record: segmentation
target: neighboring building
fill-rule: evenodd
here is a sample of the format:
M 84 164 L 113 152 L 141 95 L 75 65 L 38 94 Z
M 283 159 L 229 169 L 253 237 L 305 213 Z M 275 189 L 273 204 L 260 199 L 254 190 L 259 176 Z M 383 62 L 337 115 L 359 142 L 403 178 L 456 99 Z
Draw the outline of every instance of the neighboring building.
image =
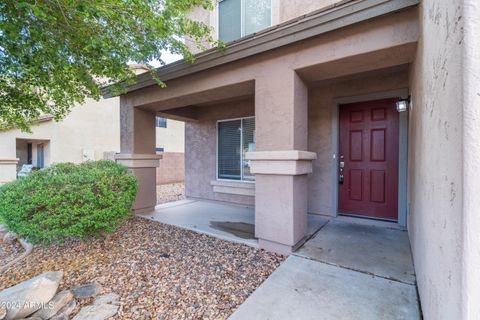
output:
M 151 121 L 156 115 L 185 120 L 186 196 L 255 206 L 255 232 L 261 248 L 286 253 L 292 252 L 306 240 L 307 212 L 334 217 L 343 214 L 381 219 L 408 228 L 423 313 L 427 319 L 473 319 L 479 316 L 480 252 L 480 189 L 480 123 L 479 6 L 476 0 L 439 1 L 395 0 L 313 1 L 282 1 L 224 0 L 219 3 L 216 12 L 195 11 L 199 19 L 212 24 L 218 34 L 232 41 L 221 51 L 212 50 L 200 53 L 194 65 L 178 62 L 158 69 L 159 78 L 166 81 L 167 88 L 159 88 L 148 74 L 138 76 L 140 81 L 122 95 L 122 140 L 119 161 L 129 162 L 142 183 L 135 207 L 138 212 L 152 210 L 155 204 L 154 182 L 148 178 L 148 172 L 156 168 L 154 126 L 135 125 Z
M 184 122 L 160 117 L 156 117 L 156 152 L 163 155 L 160 161 L 160 166 L 157 170 L 157 184 L 164 184 L 184 181 L 185 164 L 184 157 L 184 134 L 185 126 Z
M 40 122 L 31 127 L 32 134 L 15 129 L 0 131 L 0 184 L 16 178 L 16 174 L 23 164 L 31 164 L 35 167 L 42 168 L 58 162 L 69 162 L 78 163 L 89 160 L 112 159 L 114 154 L 120 151 L 120 117 L 119 98 L 103 99 L 99 101 L 88 99 L 84 105 L 73 108 L 70 114 L 60 122 L 56 122 L 50 115 L 41 117 Z M 156 148 L 163 157 L 158 172 L 157 180 L 158 184 L 183 181 L 184 177 L 184 123 L 169 119 L 159 118 L 151 122 L 157 124 L 156 139 Z

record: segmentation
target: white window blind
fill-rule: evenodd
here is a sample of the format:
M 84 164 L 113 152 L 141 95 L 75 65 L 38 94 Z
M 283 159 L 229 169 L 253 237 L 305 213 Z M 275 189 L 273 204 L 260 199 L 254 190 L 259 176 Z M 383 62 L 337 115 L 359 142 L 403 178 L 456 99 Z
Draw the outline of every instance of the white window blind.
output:
M 247 151 L 255 151 L 255 118 L 245 118 L 243 119 L 220 121 L 218 123 L 218 134 L 217 169 L 217 175 L 218 179 L 237 180 L 241 180 L 254 181 L 254 174 L 250 173 L 250 162 L 244 158 Z

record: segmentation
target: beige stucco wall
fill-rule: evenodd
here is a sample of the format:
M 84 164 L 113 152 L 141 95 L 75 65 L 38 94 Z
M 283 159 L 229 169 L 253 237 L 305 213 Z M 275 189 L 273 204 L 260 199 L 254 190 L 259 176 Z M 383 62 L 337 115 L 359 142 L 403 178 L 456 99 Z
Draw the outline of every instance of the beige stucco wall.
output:
M 63 120 L 59 122 L 52 120 L 40 123 L 31 127 L 32 133 L 22 132 L 16 129 L 0 132 L 0 157 L 5 156 L 16 156 L 16 139 L 31 139 L 48 141 L 48 150 L 45 151 L 49 158 L 44 160 L 46 165 L 57 162 L 73 162 L 77 163 L 83 161 L 83 150 L 92 150 L 96 159 L 103 159 L 103 152 L 114 151 L 119 151 L 120 138 L 119 117 L 119 98 L 114 98 L 97 101 L 89 99 L 83 106 L 78 106 L 72 109 L 71 113 Z
M 16 129 L 0 132 L 0 158 L 19 158 L 21 163 L 26 163 L 26 141 L 32 142 L 32 163 L 36 165 L 36 158 L 37 144 L 41 143 L 44 145 L 45 165 L 61 162 L 70 162 L 79 163 L 85 160 L 83 156 L 84 151 L 93 154 L 95 160 L 104 159 L 104 152 L 120 152 L 120 145 L 119 98 L 96 100 L 88 100 L 84 105 L 75 107 L 65 119 L 59 122 L 53 120 L 45 121 L 31 127 L 32 133 L 26 133 Z M 156 147 L 164 147 L 165 152 L 184 153 L 184 122 L 167 119 L 167 128 L 156 128 Z M 176 170 L 175 178 L 170 176 L 169 180 L 183 181 L 183 165 L 181 170 Z
M 185 141 L 186 145 L 185 152 L 185 191 L 187 197 L 200 198 L 238 203 L 248 205 L 253 205 L 254 201 L 254 197 L 221 193 L 217 193 L 213 191 L 213 186 L 209 183 L 216 178 L 216 128 L 217 120 L 245 117 L 254 115 L 254 104 L 253 100 L 244 100 L 239 102 L 227 103 L 218 105 L 201 107 L 198 121 L 186 123 L 185 130 Z
M 156 147 L 163 147 L 165 152 L 184 152 L 185 146 L 185 126 L 184 122 L 170 119 L 167 119 L 167 128 L 156 127 Z
M 423 0 L 419 11 L 420 35 L 417 57 L 412 74 L 411 84 L 413 105 L 410 113 L 409 188 L 409 232 L 414 259 L 419 292 L 425 319 L 479 319 L 480 276 L 478 270 L 480 264 L 479 199 L 479 122 L 479 69 L 480 60 L 478 51 L 479 27 L 479 1 L 445 1 Z

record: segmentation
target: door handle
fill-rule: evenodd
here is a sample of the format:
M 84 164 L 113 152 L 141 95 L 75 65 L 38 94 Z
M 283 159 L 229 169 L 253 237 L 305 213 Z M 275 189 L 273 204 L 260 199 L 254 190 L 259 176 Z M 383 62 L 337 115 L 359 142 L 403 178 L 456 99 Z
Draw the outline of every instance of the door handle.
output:
M 343 171 L 344 173 L 344 168 L 345 164 L 344 161 L 340 161 L 339 164 L 339 176 L 338 180 L 339 184 L 343 184 L 344 180 L 344 176 Z M 343 156 L 341 156 L 341 159 L 343 159 Z

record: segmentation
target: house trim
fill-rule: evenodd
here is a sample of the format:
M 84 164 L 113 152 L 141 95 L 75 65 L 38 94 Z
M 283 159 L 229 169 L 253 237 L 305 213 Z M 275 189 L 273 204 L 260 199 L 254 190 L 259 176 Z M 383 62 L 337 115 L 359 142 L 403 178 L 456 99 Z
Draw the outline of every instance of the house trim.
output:
M 196 55 L 196 61 L 193 65 L 182 60 L 157 68 L 156 74 L 163 82 L 188 75 L 252 56 L 323 34 L 361 22 L 375 18 L 410 7 L 418 5 L 419 0 L 357 0 L 353 1 L 341 2 L 326 8 L 266 29 L 260 32 L 249 35 L 229 43 L 225 49 L 221 50 L 216 48 L 208 50 Z M 136 76 L 137 83 L 129 86 L 124 83 L 125 93 L 141 89 L 156 84 L 149 72 Z M 109 87 L 104 87 L 103 92 L 104 98 L 114 97 Z
M 222 193 L 239 195 L 250 196 L 255 196 L 255 186 L 254 182 L 241 182 L 225 181 L 213 180 L 209 183 L 213 186 L 213 191 L 216 193 Z
M 163 158 L 161 154 L 116 154 L 115 157 L 116 162 L 126 166 L 130 168 L 154 168 L 159 167 L 159 160 Z
M 14 164 L 16 165 L 19 161 L 19 159 L 17 158 L 0 158 L 0 164 L 4 164 L 6 165 L 10 164 Z
M 257 174 L 291 175 L 301 175 L 308 174 L 313 172 L 312 160 L 316 159 L 317 157 L 316 153 L 312 152 L 297 150 L 281 150 L 277 151 L 264 151 L 248 152 L 246 155 L 246 159 L 251 161 L 251 172 Z

